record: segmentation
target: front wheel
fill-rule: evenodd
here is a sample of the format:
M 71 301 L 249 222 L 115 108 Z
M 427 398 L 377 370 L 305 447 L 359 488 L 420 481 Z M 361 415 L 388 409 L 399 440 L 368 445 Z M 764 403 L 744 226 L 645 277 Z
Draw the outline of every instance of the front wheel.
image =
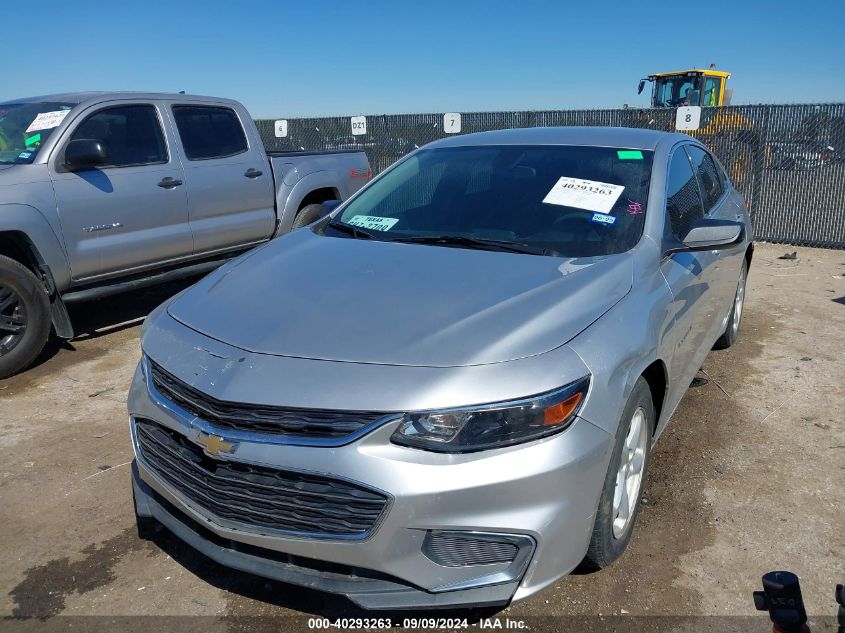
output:
M 5 378 L 23 369 L 31 363 L 42 350 L 49 337 L 51 324 L 49 299 L 41 283 L 35 275 L 20 263 L 5 256 L 0 256 L 0 378 Z
M 744 307 L 744 302 L 748 267 L 746 261 L 744 261 L 741 269 L 734 300 L 728 319 L 726 323 L 726 328 L 724 332 L 714 345 L 714 349 L 726 349 L 732 346 L 737 340 Z
M 592 569 L 601 569 L 609 565 L 622 555 L 629 543 L 640 506 L 643 486 L 646 478 L 652 435 L 655 423 L 655 412 L 649 386 L 642 377 L 637 381 L 627 402 L 617 429 L 616 439 L 600 500 L 590 544 L 584 562 L 585 566 Z

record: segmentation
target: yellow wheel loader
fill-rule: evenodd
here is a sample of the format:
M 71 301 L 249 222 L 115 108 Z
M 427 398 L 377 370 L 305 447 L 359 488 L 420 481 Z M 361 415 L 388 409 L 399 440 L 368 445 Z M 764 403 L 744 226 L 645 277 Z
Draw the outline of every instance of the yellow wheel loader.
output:
M 732 89 L 726 86 L 730 72 L 717 70 L 712 66 L 708 69 L 696 69 L 652 74 L 639 81 L 638 94 L 642 92 L 647 82 L 652 83 L 651 108 L 675 108 L 686 106 L 714 107 L 719 109 L 711 113 L 705 110 L 702 114 L 702 125 L 699 129 L 686 132 L 711 147 L 725 165 L 733 181 L 744 191 L 750 191 L 754 162 L 759 158 L 765 160 L 760 134 L 753 128 L 752 120 L 735 110 L 722 108 L 731 104 Z M 674 130 L 674 117 L 670 125 Z

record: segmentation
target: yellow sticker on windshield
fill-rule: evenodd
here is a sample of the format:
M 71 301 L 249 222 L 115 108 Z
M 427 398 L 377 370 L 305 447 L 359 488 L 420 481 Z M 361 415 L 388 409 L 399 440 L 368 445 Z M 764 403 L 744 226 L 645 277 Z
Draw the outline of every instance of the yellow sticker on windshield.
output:
M 399 221 L 397 218 L 360 215 L 356 215 L 346 222 L 351 225 L 369 230 L 388 231 Z

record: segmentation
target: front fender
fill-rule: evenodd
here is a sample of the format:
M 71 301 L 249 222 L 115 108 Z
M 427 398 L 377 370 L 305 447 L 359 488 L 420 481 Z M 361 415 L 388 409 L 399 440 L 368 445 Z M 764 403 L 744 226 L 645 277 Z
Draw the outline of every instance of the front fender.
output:
M 68 260 L 61 241 L 43 214 L 37 209 L 31 205 L 12 203 L 0 203 L 0 232 L 11 231 L 23 233 L 36 250 L 36 254 L 50 270 L 56 287 L 60 291 L 64 290 L 70 283 L 70 270 Z
M 615 434 L 623 408 L 638 379 L 649 365 L 659 359 L 667 365 L 671 352 L 663 344 L 667 316 L 671 298 L 669 289 L 655 269 L 658 251 L 651 240 L 643 240 L 635 256 L 634 265 L 636 271 L 633 288 L 628 295 L 568 344 L 581 358 L 593 376 L 594 384 L 601 386 L 601 398 L 588 398 L 581 413 L 584 418 L 611 434 Z M 669 403 L 665 403 L 656 426 L 658 435 L 671 413 Z

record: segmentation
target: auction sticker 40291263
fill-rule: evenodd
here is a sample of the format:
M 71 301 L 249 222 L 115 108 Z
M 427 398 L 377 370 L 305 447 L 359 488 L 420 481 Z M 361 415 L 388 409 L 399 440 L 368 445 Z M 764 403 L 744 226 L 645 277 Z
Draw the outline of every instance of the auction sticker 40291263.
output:
M 624 190 L 624 186 L 570 177 L 561 177 L 555 184 L 543 200 L 544 203 L 578 208 L 601 213 L 609 213 Z

